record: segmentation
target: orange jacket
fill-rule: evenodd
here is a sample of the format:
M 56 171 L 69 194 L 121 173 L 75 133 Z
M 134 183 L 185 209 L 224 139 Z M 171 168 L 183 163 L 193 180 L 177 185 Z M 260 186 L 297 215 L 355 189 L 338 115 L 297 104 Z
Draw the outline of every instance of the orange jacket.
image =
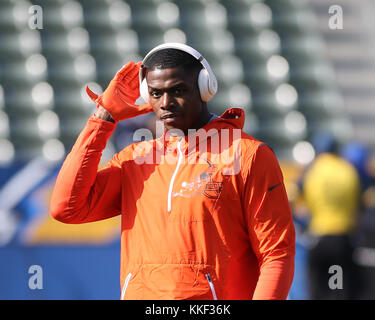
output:
M 65 223 L 82 223 L 105 219 L 122 214 L 121 249 L 121 299 L 285 299 L 291 286 L 294 270 L 295 237 L 293 222 L 280 168 L 276 158 L 270 148 L 242 131 L 244 116 L 243 110 L 234 108 L 226 111 L 221 117 L 208 123 L 203 129 L 212 134 L 189 140 L 190 135 L 181 138 L 164 135 L 157 139 L 132 144 L 120 152 L 102 169 L 97 171 L 102 152 L 116 125 L 91 116 L 61 168 L 51 200 L 51 213 L 54 218 Z M 223 148 L 217 148 L 219 142 Z

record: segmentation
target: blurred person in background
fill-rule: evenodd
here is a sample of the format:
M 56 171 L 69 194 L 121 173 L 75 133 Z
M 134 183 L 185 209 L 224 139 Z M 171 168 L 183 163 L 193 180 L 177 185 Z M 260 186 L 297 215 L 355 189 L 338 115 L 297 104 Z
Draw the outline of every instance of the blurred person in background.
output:
M 358 249 L 355 254 L 355 258 L 358 264 L 365 267 L 370 267 L 370 269 L 365 269 L 368 273 L 368 277 L 373 277 L 373 265 L 368 263 L 369 260 L 374 260 L 373 251 L 375 247 L 375 172 L 374 159 L 371 155 L 370 149 L 364 144 L 358 141 L 353 141 L 346 144 L 341 151 L 341 156 L 353 165 L 356 169 L 360 179 L 361 185 L 361 189 L 360 210 L 358 226 L 357 247 Z M 364 295 L 366 295 L 366 291 L 371 291 L 371 285 L 364 288 Z M 371 299 L 375 296 L 371 293 Z M 368 285 L 372 281 L 367 281 Z
M 364 193 L 362 199 L 362 207 L 360 219 L 359 224 L 359 229 L 358 246 L 370 248 L 375 248 L 375 181 Z M 375 172 L 374 175 L 375 178 Z
M 310 298 L 315 300 L 336 299 L 355 299 L 358 289 L 358 271 L 353 259 L 354 242 L 356 233 L 358 214 L 360 204 L 361 186 L 360 179 L 353 165 L 339 156 L 339 146 L 335 138 L 330 133 L 320 133 L 313 137 L 313 144 L 316 151 L 317 157 L 304 175 L 303 184 L 303 196 L 310 214 L 310 219 L 308 227 L 308 232 L 311 238 L 308 256 L 308 269 Z M 328 281 L 332 275 L 328 272 L 333 265 L 341 267 L 343 278 L 342 288 L 331 288 Z
M 352 141 L 343 146 L 340 152 L 340 156 L 347 161 L 353 165 L 357 171 L 361 184 L 361 189 L 363 193 L 371 186 L 372 186 L 374 182 L 374 178 L 371 172 L 371 152 L 369 148 L 364 144 L 358 141 Z

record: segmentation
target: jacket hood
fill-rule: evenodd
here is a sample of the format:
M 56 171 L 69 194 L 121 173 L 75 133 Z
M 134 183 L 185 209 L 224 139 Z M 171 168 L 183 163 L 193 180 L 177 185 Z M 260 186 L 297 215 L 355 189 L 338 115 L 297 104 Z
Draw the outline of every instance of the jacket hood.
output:
M 231 108 L 227 110 L 217 119 L 216 119 L 209 123 L 205 126 L 203 128 L 209 127 L 222 128 L 226 128 L 241 129 L 242 131 L 245 121 L 245 114 L 243 109 L 239 108 Z
M 193 130 L 193 135 L 200 130 L 203 129 L 207 131 L 211 129 L 215 129 L 219 131 L 222 129 L 238 129 L 242 130 L 245 122 L 245 114 L 243 109 L 239 108 L 231 108 L 226 110 L 223 114 L 216 119 L 211 121 L 201 128 L 197 130 Z M 162 139 L 166 143 L 178 140 L 180 138 L 169 135 L 165 132 L 161 137 L 156 140 Z M 190 133 L 184 136 L 185 141 L 191 135 Z
M 181 136 L 176 136 L 170 135 L 167 131 L 160 137 L 155 140 L 159 146 L 164 146 L 164 150 L 170 146 L 176 144 L 180 139 L 182 142 L 181 147 L 184 153 L 188 153 L 194 150 L 196 145 L 197 146 L 202 143 L 206 143 L 205 141 L 210 138 L 213 132 L 212 130 L 216 130 L 218 134 L 223 129 L 236 129 L 237 133 L 236 138 L 238 135 L 238 131 L 242 132 L 245 120 L 245 114 L 243 109 L 239 108 L 231 108 L 226 110 L 223 114 L 214 120 L 211 121 L 201 128 L 197 130 L 192 130 L 192 133 L 187 134 L 181 140 Z

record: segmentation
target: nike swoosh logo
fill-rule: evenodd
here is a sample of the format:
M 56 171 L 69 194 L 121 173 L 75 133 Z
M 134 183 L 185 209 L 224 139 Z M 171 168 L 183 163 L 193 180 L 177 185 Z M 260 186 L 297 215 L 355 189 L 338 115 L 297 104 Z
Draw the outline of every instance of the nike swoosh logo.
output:
M 268 188 L 268 191 L 271 191 L 280 185 L 282 183 L 279 183 L 273 186 Z

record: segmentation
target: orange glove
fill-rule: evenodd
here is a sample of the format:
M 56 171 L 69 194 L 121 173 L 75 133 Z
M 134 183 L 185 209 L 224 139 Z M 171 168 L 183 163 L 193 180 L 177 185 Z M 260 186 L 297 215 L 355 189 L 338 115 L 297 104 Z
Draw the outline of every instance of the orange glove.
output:
M 100 105 L 106 109 L 111 115 L 115 122 L 133 117 L 154 111 L 153 110 L 150 104 L 140 105 L 135 105 L 135 101 L 140 97 L 139 88 L 139 72 L 142 62 L 135 63 L 131 61 L 124 65 L 116 74 L 104 92 L 100 95 L 93 93 L 86 85 L 86 92 L 92 100 Z

